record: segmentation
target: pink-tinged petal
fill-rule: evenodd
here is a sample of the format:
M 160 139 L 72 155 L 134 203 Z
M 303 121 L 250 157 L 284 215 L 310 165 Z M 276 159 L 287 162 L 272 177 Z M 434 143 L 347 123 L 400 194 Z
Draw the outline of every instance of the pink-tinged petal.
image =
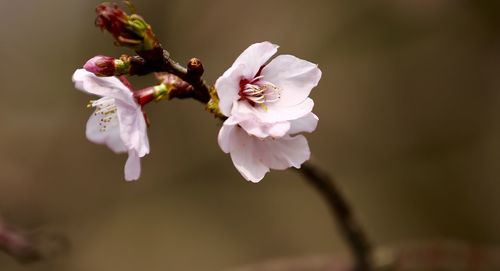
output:
M 289 130 L 291 126 L 290 122 L 286 121 L 273 123 L 262 123 L 254 119 L 249 119 L 239 123 L 242 128 L 249 134 L 260 138 L 275 137 L 283 137 Z
M 144 116 L 140 107 L 136 107 L 135 105 L 131 105 L 118 100 L 116 102 L 117 110 L 117 114 L 118 120 L 120 124 L 120 135 L 124 143 L 129 150 L 134 150 L 140 158 L 149 153 L 149 143 L 147 135 L 147 125 Z
M 122 153 L 127 151 L 127 148 L 124 144 L 121 138 L 120 134 L 120 130 L 118 121 L 116 117 L 110 119 L 110 121 L 106 123 L 106 127 L 103 127 L 103 123 L 101 121 L 104 115 L 97 113 L 97 111 L 92 114 L 87 122 L 86 127 L 86 136 L 88 140 L 94 143 L 99 144 L 103 144 L 107 145 L 110 149 L 116 153 Z
M 240 65 L 241 66 L 233 66 L 229 69 L 220 77 L 216 80 L 215 86 L 219 99 L 219 108 L 222 114 L 229 117 L 233 103 L 239 99 L 239 95 L 241 75 L 241 71 L 244 67 Z
M 265 166 L 262 162 L 258 153 L 256 153 L 257 149 L 256 144 L 257 139 L 249 135 L 242 129 L 236 126 L 232 131 L 231 138 L 231 142 L 230 153 L 233 163 L 242 176 L 247 180 L 256 183 L 263 179 L 266 173 L 269 172 L 269 167 Z
M 141 172 L 141 167 L 140 158 L 138 154 L 135 151 L 131 150 L 128 154 L 128 158 L 127 160 L 124 168 L 125 178 L 126 181 L 135 181 L 139 179 Z
M 318 124 L 319 118 L 312 112 L 301 118 L 291 121 L 291 127 L 289 131 L 287 132 L 290 134 L 295 134 L 305 132 L 311 133 L 315 130 Z
M 289 121 L 285 121 L 283 122 L 279 122 L 269 125 L 268 132 L 271 137 L 278 138 L 282 137 L 286 134 L 287 134 L 291 127 L 291 123 Z
M 253 44 L 246 49 L 235 61 L 232 66 L 237 66 L 241 65 L 244 67 L 241 73 L 242 78 L 247 79 L 253 79 L 256 75 L 260 69 L 278 50 L 279 46 L 266 41 L 265 42 L 257 43 Z
M 310 158 L 310 150 L 306 139 L 303 135 L 298 135 L 293 137 L 287 136 L 275 139 L 267 139 L 262 141 L 257 144 L 257 149 L 261 154 L 261 158 L 264 165 L 272 169 L 283 170 L 291 167 L 300 168 L 301 165 Z
M 239 119 L 247 119 L 252 117 L 257 119 L 263 123 L 272 123 L 295 120 L 305 116 L 311 112 L 314 106 L 313 100 L 307 97 L 305 100 L 298 104 L 290 106 L 279 106 L 275 104 L 270 104 L 264 107 L 259 105 L 254 106 L 245 101 L 241 101 L 237 103 L 237 105 L 233 106 L 232 115 Z
M 227 124 L 226 125 L 227 119 L 226 121 L 221 128 L 218 135 L 218 143 L 220 147 L 224 153 L 229 153 L 231 150 L 231 143 L 232 137 L 234 133 L 233 131 L 236 127 L 235 125 Z
M 304 101 L 309 95 L 312 89 L 318 84 L 322 74 L 321 71 L 316 64 L 303 60 L 291 55 L 280 55 L 274 59 L 262 69 L 263 80 L 278 86 L 281 90 L 280 100 L 276 103 L 282 106 L 289 106 L 298 104 Z
M 286 135 L 280 138 L 272 138 L 260 139 L 247 133 L 244 129 L 236 125 L 224 125 L 219 134 L 219 144 L 225 153 L 229 152 L 235 166 L 242 176 L 246 179 L 253 182 L 259 182 L 270 169 L 274 169 L 283 170 L 292 167 L 300 168 L 301 164 L 310 159 L 310 150 L 306 138 L 301 135 L 291 137 Z
M 89 72 L 84 69 L 79 69 L 74 72 L 73 76 L 73 80 L 76 88 L 87 93 L 97 95 L 103 97 L 105 96 L 117 99 L 129 103 L 135 103 L 132 93 L 118 78 L 114 77 L 99 77 L 90 72 Z
M 247 119 L 240 119 L 235 116 L 230 116 L 224 121 L 224 125 L 236 125 L 245 120 Z M 235 103 L 237 103 L 236 101 Z M 251 117 L 250 115 L 249 117 Z

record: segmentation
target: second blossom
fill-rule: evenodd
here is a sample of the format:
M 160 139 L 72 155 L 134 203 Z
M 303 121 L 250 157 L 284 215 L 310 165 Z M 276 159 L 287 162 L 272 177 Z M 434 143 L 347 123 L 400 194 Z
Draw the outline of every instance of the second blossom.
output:
M 234 164 L 241 174 L 248 180 L 255 182 L 259 182 L 270 169 L 285 169 L 292 166 L 298 168 L 310 157 L 310 149 L 304 136 L 295 134 L 305 132 L 311 132 L 315 130 L 318 122 L 317 116 L 312 113 L 314 102 L 308 97 L 311 91 L 318 83 L 321 77 L 321 72 L 316 64 L 303 60 L 291 55 L 281 55 L 268 62 L 271 57 L 277 52 L 278 46 L 268 42 L 253 44 L 242 53 L 228 70 L 217 80 L 215 85 L 219 99 L 219 108 L 222 114 L 228 117 L 219 134 L 219 144 L 223 151 L 230 154 Z

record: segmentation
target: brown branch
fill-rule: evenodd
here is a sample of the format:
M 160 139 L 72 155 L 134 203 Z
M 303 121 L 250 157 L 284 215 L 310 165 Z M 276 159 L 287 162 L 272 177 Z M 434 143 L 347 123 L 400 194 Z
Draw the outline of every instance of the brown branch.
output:
M 7 224 L 0 217 L 0 250 L 9 255 L 21 263 L 31 263 L 47 259 L 66 252 L 69 250 L 69 243 L 67 238 L 57 233 L 52 233 L 44 231 L 29 232 L 28 233 Z
M 152 73 L 160 73 L 173 75 L 190 86 L 188 89 L 187 86 L 181 96 L 177 97 L 175 95 L 171 98 L 192 98 L 206 104 L 210 101 L 210 87 L 202 78 L 204 70 L 203 66 L 200 60 L 196 58 L 191 59 L 188 63 L 187 69 L 170 58 L 166 50 L 161 49 L 161 44 L 160 47 L 147 51 L 136 51 L 140 55 L 135 56 L 123 55 L 117 60 L 111 57 L 101 56 L 95 58 L 102 58 L 102 62 L 98 62 L 92 58 L 93 64 L 100 70 L 89 68 L 91 71 L 101 76 L 144 75 Z M 117 67 L 115 61 L 120 61 L 121 66 Z
M 4 223 L 0 219 L 0 249 L 14 258 L 20 262 L 26 263 L 40 260 L 42 256 L 39 250 L 35 246 L 33 240 L 23 233 Z
M 201 71 L 200 73 L 200 69 L 187 69 L 175 61 L 171 58 L 169 52 L 163 49 L 159 43 L 158 47 L 148 51 L 137 51 L 137 54 L 144 59 L 144 65 L 149 66 L 150 71 L 159 72 L 166 72 L 175 75 L 184 81 L 190 84 L 193 88 L 193 92 L 192 97 L 204 104 L 208 103 L 210 99 L 210 86 L 202 79 L 203 67 L 197 58 L 189 61 L 188 66 L 194 62 L 200 63 Z
M 323 197 L 327 203 L 333 215 L 336 219 L 340 226 L 342 234 L 346 240 L 356 261 L 355 271 L 368 271 L 373 270 L 372 263 L 372 248 L 360 224 L 355 218 L 347 201 L 336 186 L 332 178 L 325 172 L 310 162 L 305 162 L 299 170 L 299 171 L 305 178 Z

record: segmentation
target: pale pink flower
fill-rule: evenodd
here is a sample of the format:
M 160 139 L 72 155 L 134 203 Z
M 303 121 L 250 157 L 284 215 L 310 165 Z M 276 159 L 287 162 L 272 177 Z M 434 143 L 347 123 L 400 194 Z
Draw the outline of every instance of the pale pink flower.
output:
M 219 98 L 219 107 L 222 114 L 228 117 L 219 134 L 219 144 L 224 152 L 229 153 L 236 167 L 246 179 L 255 182 L 259 182 L 270 169 L 285 169 L 292 166 L 298 168 L 304 162 L 309 159 L 310 152 L 306 139 L 302 135 L 290 136 L 298 133 L 314 131 L 317 125 L 318 117 L 311 112 L 315 103 L 308 97 L 311 91 L 318 83 L 321 77 L 321 72 L 317 65 L 290 55 L 280 55 L 266 64 L 277 51 L 278 46 L 268 42 L 252 44 L 236 60 L 233 64 L 217 81 L 215 85 Z
M 86 135 L 89 140 L 94 143 L 107 145 L 110 149 L 116 153 L 128 153 L 128 158 L 124 169 L 126 181 L 138 180 L 141 170 L 140 158 L 149 153 L 149 144 L 147 134 L 147 125 L 141 107 L 136 101 L 130 89 L 126 86 L 116 77 L 99 77 L 83 69 L 77 69 L 73 75 L 73 80 L 76 88 L 90 94 L 102 97 L 97 100 L 91 101 L 89 105 L 96 108 L 95 112 L 90 116 L 86 126 Z

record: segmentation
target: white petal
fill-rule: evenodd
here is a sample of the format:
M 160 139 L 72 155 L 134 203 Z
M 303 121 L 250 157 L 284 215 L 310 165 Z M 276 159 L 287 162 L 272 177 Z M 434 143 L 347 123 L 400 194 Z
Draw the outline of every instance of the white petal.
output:
M 129 150 L 135 150 L 140 158 L 149 153 L 149 143 L 147 135 L 147 125 L 143 115 L 142 110 L 138 107 L 134 105 L 127 104 L 117 100 L 116 102 L 117 110 L 117 114 L 120 125 L 120 135 L 122 140 Z
M 283 122 L 279 122 L 271 124 L 268 127 L 268 132 L 271 137 L 277 138 L 282 137 L 286 134 L 287 134 L 291 127 L 291 123 L 289 121 L 285 121 Z
M 282 106 L 275 104 L 269 104 L 268 106 L 264 107 L 257 105 L 254 106 L 245 101 L 240 101 L 233 107 L 232 111 L 232 115 L 239 119 L 255 118 L 264 123 L 271 123 L 294 120 L 303 117 L 311 112 L 314 106 L 313 100 L 307 97 L 303 102 L 296 105 L 288 106 Z
M 229 117 L 233 102 L 239 99 L 240 82 L 241 78 L 241 71 L 244 66 L 239 66 L 233 66 L 229 69 L 220 77 L 216 80 L 215 86 L 219 99 L 219 108 L 222 114 Z
M 230 131 L 231 133 L 227 136 L 231 137 L 230 142 L 230 153 L 233 163 L 242 176 L 247 180 L 255 183 L 260 181 L 270 169 L 263 164 L 259 156 L 256 152 L 257 149 L 255 145 L 257 139 L 249 135 L 242 129 L 236 126 Z
M 264 165 L 272 169 L 283 170 L 291 167 L 300 168 L 301 164 L 308 160 L 310 157 L 310 150 L 306 139 L 303 135 L 298 135 L 293 137 L 287 136 L 275 139 L 266 139 L 257 145 L 263 161 Z
M 244 119 L 237 118 L 236 116 L 229 116 L 224 122 L 225 125 L 236 125 L 245 120 L 246 120 L 246 118 Z M 250 116 L 249 116 L 247 117 L 252 117 Z M 236 101 L 235 103 L 237 103 Z
M 245 179 L 254 183 L 261 181 L 269 170 L 269 167 L 265 166 L 259 158 L 255 153 L 255 139 L 248 135 L 241 129 L 235 129 L 236 133 L 236 136 L 231 143 L 232 143 L 231 158 L 236 168 Z
M 139 179 L 141 172 L 141 167 L 140 158 L 138 154 L 135 151 L 131 150 L 128 154 L 128 158 L 126 162 L 124 170 L 125 176 L 125 180 L 130 181 L 134 181 Z
M 279 138 L 272 138 L 260 139 L 254 136 L 249 135 L 241 127 L 234 125 L 224 125 L 219 134 L 219 144 L 225 152 L 230 152 L 233 163 L 242 176 L 246 179 L 253 182 L 260 182 L 263 178 L 270 168 L 282 170 L 291 167 L 299 168 L 304 162 L 310 158 L 310 152 L 306 137 L 299 135 L 294 137 L 286 136 Z
M 281 97 L 277 103 L 286 106 L 295 105 L 304 101 L 309 95 L 311 91 L 318 83 L 322 75 L 321 71 L 316 64 L 303 60 L 291 55 L 280 55 L 272 60 L 270 63 L 263 68 L 262 73 L 264 80 L 274 84 L 281 89 Z
M 109 121 L 106 125 L 105 129 L 100 125 L 103 115 L 98 113 L 94 112 L 90 117 L 86 125 L 86 136 L 88 139 L 90 141 L 97 144 L 103 144 L 107 145 L 110 149 L 116 153 L 126 152 L 127 148 L 124 144 L 120 136 L 120 130 L 118 120 L 116 116 Z
M 257 43 L 253 44 L 246 49 L 234 62 L 233 66 L 243 65 L 244 69 L 242 70 L 242 74 L 243 78 L 248 79 L 253 79 L 256 75 L 262 66 L 276 53 L 279 46 L 266 41 L 265 42 Z
M 319 118 L 312 112 L 301 118 L 291 121 L 291 127 L 289 131 L 287 132 L 290 134 L 295 134 L 305 132 L 311 133 L 315 130 L 318 124 Z
M 73 80 L 76 88 L 85 92 L 91 94 L 97 95 L 103 97 L 105 96 L 121 100 L 128 103 L 132 104 L 136 103 L 133 97 L 132 93 L 118 78 L 114 77 L 98 77 L 92 73 L 89 72 L 84 69 L 77 69 L 73 75 Z
M 226 124 L 227 120 L 226 120 L 220 130 L 218 136 L 218 143 L 220 147 L 224 153 L 229 153 L 231 149 L 231 141 L 233 134 L 233 129 L 235 129 L 235 126 L 230 124 Z
M 283 137 L 289 130 L 291 126 L 290 122 L 286 121 L 273 123 L 262 123 L 254 119 L 249 119 L 239 123 L 242 128 L 248 133 L 255 136 L 260 138 L 275 137 Z

